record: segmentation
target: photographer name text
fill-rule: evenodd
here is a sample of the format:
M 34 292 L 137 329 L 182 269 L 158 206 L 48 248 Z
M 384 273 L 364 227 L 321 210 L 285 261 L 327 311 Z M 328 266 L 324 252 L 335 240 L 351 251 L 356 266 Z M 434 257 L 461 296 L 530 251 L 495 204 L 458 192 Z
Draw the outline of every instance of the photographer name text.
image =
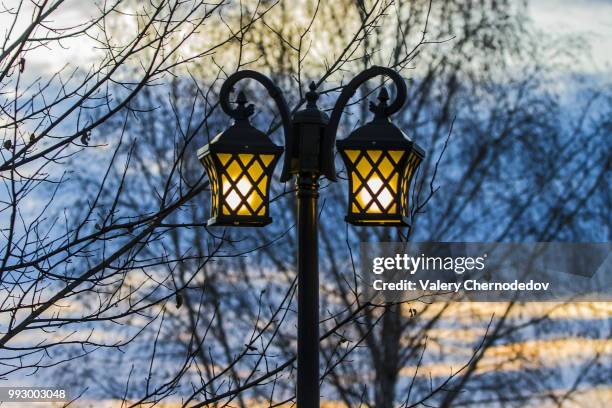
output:
M 373 281 L 372 286 L 376 291 L 417 291 L 458 292 L 461 290 L 468 291 L 544 291 L 548 290 L 550 282 L 538 282 L 531 280 L 524 282 L 516 280 L 512 282 L 487 282 L 475 280 L 467 280 L 463 282 L 446 282 L 439 280 L 428 280 L 426 279 L 414 281 L 404 279 L 396 282 L 388 282 L 381 280 L 377 280 Z

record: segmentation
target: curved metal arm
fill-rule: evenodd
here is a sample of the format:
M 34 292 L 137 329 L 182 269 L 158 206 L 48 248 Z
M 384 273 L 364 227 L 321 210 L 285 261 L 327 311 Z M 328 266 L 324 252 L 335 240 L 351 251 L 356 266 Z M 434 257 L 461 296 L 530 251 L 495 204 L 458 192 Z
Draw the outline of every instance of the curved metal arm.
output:
M 323 157 L 323 173 L 329 179 L 335 181 L 336 177 L 333 158 L 336 134 L 343 111 L 350 99 L 356 92 L 359 87 L 368 80 L 377 76 L 387 76 L 394 82 L 396 89 L 396 96 L 394 101 L 384 109 L 384 116 L 389 116 L 400 110 L 404 104 L 407 98 L 407 88 L 404 79 L 394 70 L 386 67 L 374 66 L 355 76 L 344 88 L 337 100 L 331 114 L 329 123 L 326 128 L 322 147 Z
M 253 111 L 253 105 L 251 104 L 244 109 L 233 109 L 230 104 L 229 96 L 234 90 L 234 85 L 241 80 L 246 79 L 252 79 L 260 83 L 268 92 L 275 102 L 280 113 L 283 129 L 285 141 L 285 150 L 291 142 L 292 137 L 291 114 L 287 103 L 283 96 L 281 91 L 270 78 L 258 72 L 251 70 L 242 70 L 234 73 L 227 78 L 221 87 L 219 97 L 222 110 L 228 115 L 238 121 L 246 119 Z

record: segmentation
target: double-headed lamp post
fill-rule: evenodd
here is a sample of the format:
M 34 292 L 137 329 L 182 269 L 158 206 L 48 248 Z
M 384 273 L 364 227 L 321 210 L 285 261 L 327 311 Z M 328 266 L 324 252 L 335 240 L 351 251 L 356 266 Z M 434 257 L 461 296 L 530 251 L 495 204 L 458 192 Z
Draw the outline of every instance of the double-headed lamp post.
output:
M 208 174 L 212 198 L 210 226 L 262 227 L 273 221 L 269 215 L 269 190 L 273 171 L 283 149 L 250 124 L 249 117 L 255 111 L 242 92 L 237 95 L 236 108 L 230 107 L 229 96 L 238 81 L 248 78 L 256 80 L 265 87 L 280 111 L 285 140 L 284 163 L 280 180 L 285 183 L 295 175 L 297 192 L 298 278 L 297 407 L 302 408 L 319 407 L 319 296 L 317 207 L 319 185 L 318 180 L 322 175 L 332 182 L 337 180 L 334 162 L 334 143 L 340 153 L 347 170 L 349 189 L 346 222 L 360 226 L 407 226 L 409 221 L 409 207 L 411 179 L 424 156 L 424 151 L 388 119 L 405 104 L 407 93 L 405 82 L 397 72 L 388 68 L 375 66 L 360 73 L 344 87 L 329 117 L 317 107 L 318 94 L 312 82 L 306 96 L 307 106 L 292 116 L 280 89 L 266 76 L 251 70 L 239 71 L 228 77 L 220 91 L 220 103 L 223 111 L 234 119 L 234 124 L 198 151 L 198 156 Z M 335 143 L 337 129 L 343 110 L 360 85 L 375 76 L 387 76 L 395 83 L 397 98 L 388 106 L 389 95 L 383 86 L 376 103 L 370 102 L 370 109 L 374 114 L 373 120 Z

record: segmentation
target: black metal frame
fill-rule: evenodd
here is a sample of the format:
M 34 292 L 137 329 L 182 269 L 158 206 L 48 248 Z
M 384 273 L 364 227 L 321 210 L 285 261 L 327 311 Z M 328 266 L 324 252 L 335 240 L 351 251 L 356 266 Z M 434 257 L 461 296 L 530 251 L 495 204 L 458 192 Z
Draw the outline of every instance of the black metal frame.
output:
M 310 90 L 306 94 L 307 107 L 291 116 L 289 108 L 279 88 L 266 76 L 251 70 L 240 71 L 230 75 L 221 87 L 220 102 L 222 110 L 238 122 L 247 118 L 253 111 L 253 105 L 231 108 L 229 98 L 235 84 L 244 79 L 253 79 L 263 85 L 275 102 L 280 113 L 285 142 L 285 154 L 281 181 L 287 181 L 296 175 L 298 255 L 298 331 L 297 358 L 297 385 L 296 400 L 298 408 L 319 408 L 319 296 L 317 203 L 319 186 L 318 180 L 322 175 L 331 181 L 337 180 L 334 162 L 334 147 L 338 128 L 343 111 L 350 99 L 364 82 L 378 76 L 387 76 L 394 82 L 396 89 L 396 98 L 389 106 L 386 102 L 371 106 L 376 119 L 387 121 L 389 116 L 400 110 L 406 100 L 407 92 L 405 82 L 397 72 L 389 68 L 374 66 L 360 73 L 345 86 L 339 96 L 329 117 L 316 106 L 318 96 L 315 83 L 310 83 Z M 386 141 L 382 138 L 367 141 L 384 150 Z M 351 141 L 339 141 L 338 146 L 351 145 Z M 423 153 L 421 149 L 414 145 L 419 153 Z

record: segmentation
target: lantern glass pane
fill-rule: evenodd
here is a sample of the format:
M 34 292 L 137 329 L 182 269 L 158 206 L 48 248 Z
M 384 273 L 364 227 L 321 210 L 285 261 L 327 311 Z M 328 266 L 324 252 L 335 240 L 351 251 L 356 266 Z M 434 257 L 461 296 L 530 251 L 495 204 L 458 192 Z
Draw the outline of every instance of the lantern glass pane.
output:
M 380 156 L 382 153 L 382 151 L 378 150 L 370 150 L 367 152 L 369 157 L 372 162 L 372 163 L 376 163 L 380 157 Z
M 228 167 L 226 168 L 226 172 L 230 179 L 233 180 L 237 180 L 241 173 L 242 173 L 242 169 L 240 165 L 239 164 L 238 160 L 232 160 Z
M 218 178 L 217 171 L 211 156 L 207 156 L 204 160 L 205 169 L 206 169 L 209 180 L 209 184 L 212 198 L 211 211 L 214 214 L 217 210 L 219 199 L 218 182 Z
M 268 177 L 266 176 L 261 179 L 261 180 L 258 184 L 258 190 L 265 193 L 267 187 Z
M 409 189 L 411 180 L 413 176 L 414 171 L 418 166 L 421 160 L 419 156 L 413 152 L 409 157 L 407 163 L 404 168 L 402 179 L 402 203 L 404 207 L 404 215 L 408 216 L 410 206 L 408 201 L 409 197 Z
M 398 180 L 399 174 L 398 172 L 394 172 L 394 173 L 390 179 L 388 186 L 391 189 L 392 193 L 393 194 L 397 194 L 397 189 L 399 186 Z
M 240 197 L 235 190 L 231 190 L 230 192 L 225 198 L 226 203 L 228 204 L 230 209 L 235 211 L 241 203 L 242 201 Z
M 253 154 L 238 154 L 239 158 L 242 163 L 242 165 L 246 167 L 250 163 L 254 156 Z
M 362 184 L 361 180 L 358 176 L 356 172 L 352 171 L 354 172 L 351 172 L 352 187 L 352 194 L 354 194 L 361 188 Z
M 380 162 L 379 166 L 378 167 L 380 171 L 380 172 L 385 179 L 389 177 L 394 170 L 394 166 L 391 162 L 387 157 L 384 157 Z
M 390 193 L 389 189 L 385 188 L 377 195 L 378 202 L 382 205 L 384 209 L 387 209 L 394 199 L 394 195 Z
M 274 155 L 269 154 L 265 154 L 260 156 L 260 159 L 266 168 L 267 168 L 274 158 Z
M 263 197 L 259 194 L 255 192 L 249 196 L 249 198 L 248 202 L 250 207 L 255 210 L 259 209 L 260 207 L 263 203 Z
M 356 160 L 359 155 L 360 152 L 357 150 L 346 150 L 345 152 L 351 163 L 355 163 Z
M 262 166 L 259 161 L 255 161 L 250 167 L 248 171 L 250 175 L 253 180 L 259 180 L 259 179 L 264 172 L 264 168 Z
M 232 155 L 227 153 L 222 153 L 217 155 L 221 164 L 225 166 L 230 159 Z
M 267 215 L 266 196 L 269 176 L 267 173 L 276 156 L 272 154 L 264 154 L 260 155 L 239 153 L 241 154 L 219 153 L 217 156 L 219 164 L 223 164 L 219 170 L 221 174 L 220 192 L 217 202 L 225 203 L 221 206 L 221 215 L 234 216 L 263 216 Z
M 357 196 L 357 202 L 361 209 L 362 208 L 369 208 L 370 205 L 372 200 L 372 196 L 368 191 L 366 188 L 362 188 Z
M 367 183 L 370 191 L 375 195 L 377 195 L 383 185 L 383 182 L 379 176 L 375 173 L 367 180 Z
M 237 188 L 241 195 L 241 196 L 246 197 L 250 190 L 251 190 L 252 186 L 251 182 L 249 180 L 246 175 L 243 175 L 236 185 Z
M 345 150 L 345 155 L 350 163 L 352 189 L 350 211 L 355 214 L 398 214 L 397 196 L 399 189 L 400 171 L 399 164 L 403 157 L 404 151 L 367 150 L 363 151 L 355 150 Z
M 362 178 L 366 179 L 370 173 L 371 169 L 372 171 L 372 166 L 365 156 L 362 157 L 362 158 L 357 164 L 356 168 Z
M 394 162 L 396 164 L 398 164 L 403 156 L 404 155 L 404 151 L 389 151 L 388 153 L 391 158 Z
M 232 185 L 231 184 L 227 176 L 223 174 L 222 179 L 221 192 L 223 196 L 226 196 L 231 190 Z

